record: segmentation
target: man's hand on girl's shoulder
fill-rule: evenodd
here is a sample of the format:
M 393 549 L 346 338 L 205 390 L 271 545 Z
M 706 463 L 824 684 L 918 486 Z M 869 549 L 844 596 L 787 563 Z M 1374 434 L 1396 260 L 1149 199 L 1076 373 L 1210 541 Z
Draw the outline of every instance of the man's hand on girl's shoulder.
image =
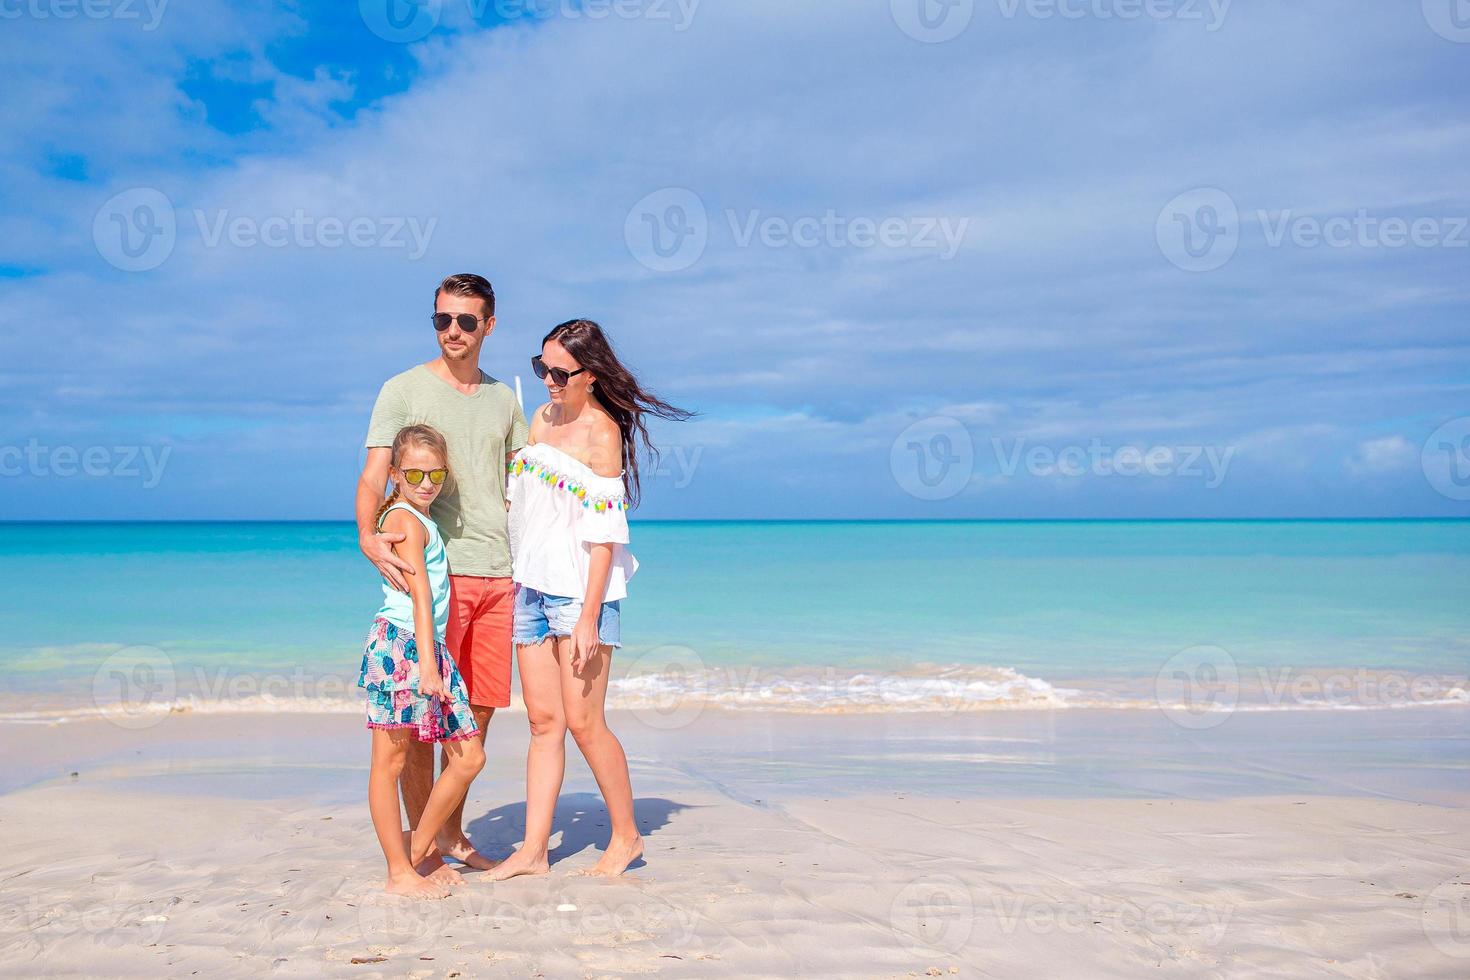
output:
M 394 552 L 393 545 L 405 540 L 406 534 L 388 531 L 362 536 L 359 542 L 360 549 L 365 556 L 379 571 L 382 576 L 398 591 L 407 592 L 408 586 L 404 574 L 411 575 L 415 572 L 410 564 L 401 558 Z

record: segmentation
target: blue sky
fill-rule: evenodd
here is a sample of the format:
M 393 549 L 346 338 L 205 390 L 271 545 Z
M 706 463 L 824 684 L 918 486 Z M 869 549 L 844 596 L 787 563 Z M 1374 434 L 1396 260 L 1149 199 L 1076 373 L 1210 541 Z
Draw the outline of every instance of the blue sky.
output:
M 0 156 L 0 518 L 346 518 L 370 402 L 383 378 L 435 354 L 425 315 L 437 280 L 459 270 L 487 274 L 501 298 L 486 369 L 537 394 L 526 364 L 548 327 L 575 314 L 597 318 L 648 384 L 701 418 L 658 430 L 665 462 L 644 480 L 647 518 L 1470 516 L 1470 102 L 1470 15 L 1455 21 L 1453 3 L 1064 0 L 744 0 L 444 0 L 271 4 L 100 2 L 86 16 L 66 0 L 4 4 L 7 85 Z

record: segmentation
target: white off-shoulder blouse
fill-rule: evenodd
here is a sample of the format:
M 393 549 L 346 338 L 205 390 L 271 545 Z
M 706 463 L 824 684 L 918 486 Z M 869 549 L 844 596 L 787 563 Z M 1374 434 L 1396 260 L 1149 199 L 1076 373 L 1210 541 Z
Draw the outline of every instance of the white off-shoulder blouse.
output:
M 583 599 L 590 566 L 590 545 L 602 543 L 613 544 L 613 557 L 603 603 L 627 597 L 627 583 L 639 565 L 627 547 L 629 540 L 626 496 L 622 478 L 598 476 L 590 467 L 551 444 L 539 443 L 523 447 L 510 462 L 506 495 L 511 504 L 508 521 L 514 583 L 552 595 Z

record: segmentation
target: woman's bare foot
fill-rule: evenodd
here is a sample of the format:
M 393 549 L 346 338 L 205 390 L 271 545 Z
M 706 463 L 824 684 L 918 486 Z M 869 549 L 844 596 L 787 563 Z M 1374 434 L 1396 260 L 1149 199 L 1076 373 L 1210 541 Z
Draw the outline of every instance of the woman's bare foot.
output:
M 499 862 L 494 861 L 486 857 L 476 850 L 467 838 L 461 837 L 456 841 L 448 841 L 443 839 L 437 840 L 437 849 L 442 856 L 454 859 L 475 870 L 488 871 L 496 867 Z
M 641 836 L 635 836 L 630 839 L 620 840 L 615 838 L 611 840 L 602 857 L 594 867 L 576 872 L 582 875 L 609 876 L 620 876 L 628 866 L 643 855 L 643 844 Z
M 396 875 L 390 875 L 386 881 L 384 891 L 388 893 L 421 900 L 444 899 L 449 895 L 449 886 L 421 875 L 414 870 Z
M 495 865 L 485 876 L 488 880 L 499 881 L 521 875 L 542 875 L 548 873 L 549 867 L 547 851 L 543 848 L 531 849 L 523 844 L 521 848 L 517 849 L 512 855 Z

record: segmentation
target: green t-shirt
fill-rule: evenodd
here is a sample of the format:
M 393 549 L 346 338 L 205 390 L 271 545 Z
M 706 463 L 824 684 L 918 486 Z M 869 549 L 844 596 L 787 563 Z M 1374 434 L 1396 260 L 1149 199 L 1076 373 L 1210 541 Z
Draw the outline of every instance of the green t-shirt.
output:
M 508 386 L 481 371 L 481 382 L 474 394 L 465 394 L 421 364 L 386 381 L 376 399 L 365 444 L 367 448 L 389 447 L 400 430 L 409 424 L 426 424 L 438 430 L 447 441 L 453 485 L 436 499 L 429 510 L 443 537 L 451 574 L 487 577 L 510 577 L 511 570 L 505 501 L 506 454 L 517 451 L 527 442 L 528 428 L 517 398 Z

